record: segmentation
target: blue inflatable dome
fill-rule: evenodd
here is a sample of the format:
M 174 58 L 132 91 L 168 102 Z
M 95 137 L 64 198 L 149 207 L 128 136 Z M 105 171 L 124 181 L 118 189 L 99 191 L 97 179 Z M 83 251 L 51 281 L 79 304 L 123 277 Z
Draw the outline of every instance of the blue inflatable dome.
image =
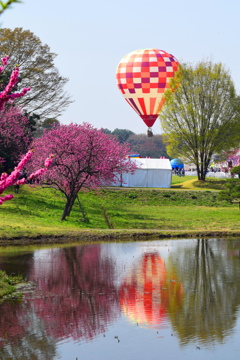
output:
M 183 169 L 184 167 L 184 166 L 183 162 L 179 159 L 172 159 L 170 162 L 172 169 L 178 168 L 179 169 Z

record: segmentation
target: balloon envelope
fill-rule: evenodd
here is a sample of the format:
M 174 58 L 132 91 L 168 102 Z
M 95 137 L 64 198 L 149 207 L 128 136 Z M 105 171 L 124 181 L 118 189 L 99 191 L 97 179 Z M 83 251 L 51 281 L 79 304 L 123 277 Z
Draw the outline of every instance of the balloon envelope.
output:
M 184 166 L 183 162 L 179 159 L 172 159 L 170 162 L 172 169 L 174 169 L 178 167 L 180 169 L 184 168 Z
M 169 88 L 171 77 L 172 79 L 179 68 L 179 64 L 174 56 L 162 50 L 156 49 L 144 49 L 142 50 L 138 50 L 124 56 L 118 65 L 116 74 L 117 84 L 125 99 L 128 103 L 137 113 L 142 119 L 148 127 L 153 126 L 165 101 L 164 93 L 167 88 Z

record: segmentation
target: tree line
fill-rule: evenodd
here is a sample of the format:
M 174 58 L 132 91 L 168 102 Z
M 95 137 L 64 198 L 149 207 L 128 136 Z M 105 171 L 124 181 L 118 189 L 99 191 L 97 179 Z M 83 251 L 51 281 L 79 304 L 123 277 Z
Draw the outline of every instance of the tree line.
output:
M 112 131 L 108 129 L 104 128 L 103 132 L 118 139 L 119 143 L 128 143 L 130 146 L 130 150 L 132 154 L 138 154 L 142 157 L 160 158 L 161 157 L 169 157 L 166 151 L 166 147 L 163 141 L 163 135 L 155 135 L 149 138 L 146 134 L 136 134 L 130 130 L 126 129 L 121 129 L 117 128 Z

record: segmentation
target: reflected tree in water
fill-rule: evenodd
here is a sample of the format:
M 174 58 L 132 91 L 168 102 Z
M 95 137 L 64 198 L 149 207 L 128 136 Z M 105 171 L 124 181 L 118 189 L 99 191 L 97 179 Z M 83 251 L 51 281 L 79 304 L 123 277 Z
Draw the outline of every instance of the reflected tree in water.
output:
M 240 282 L 238 281 L 240 268 L 240 262 L 234 261 L 232 257 L 227 254 L 223 241 L 199 239 L 196 243 L 194 255 L 193 248 L 183 247 L 172 254 L 169 260 L 177 271 L 178 278 L 183 282 L 185 297 L 181 309 L 177 312 L 173 312 L 169 309 L 169 315 L 174 329 L 178 334 L 182 345 L 197 341 L 205 345 L 216 342 L 223 342 L 224 337 L 231 334 L 236 321 L 236 315 L 237 309 L 240 303 Z
M 21 274 L 24 279 L 28 277 L 29 270 L 32 266 L 33 258 L 33 253 L 31 252 L 21 252 L 20 254 L 16 251 L 17 252 L 12 252 L 9 254 L 8 252 L 4 257 L 4 254 L 1 254 L 0 257 L 1 270 L 5 271 L 8 275 L 10 275 L 15 274 L 13 275 Z
M 0 304 L 0 360 L 18 359 L 31 360 L 29 359 L 42 360 L 48 360 L 56 356 L 56 343 L 55 339 L 46 333 L 44 324 L 36 315 L 33 308 L 30 303 L 17 303 L 5 302 L 5 303 Z
M 120 314 L 118 292 L 114 284 L 115 275 L 112 261 L 109 257 L 101 258 L 100 245 L 93 246 L 71 247 L 64 249 L 41 250 L 34 253 L 34 261 L 30 261 L 27 266 L 28 270 L 29 280 L 37 284 L 34 292 L 28 291 L 24 294 L 24 302 L 15 304 L 8 302 L 0 305 L 0 359 L 25 359 L 48 360 L 56 355 L 56 343 L 61 340 L 69 338 L 80 341 L 89 341 L 98 335 L 105 332 L 107 328 Z
M 114 268 L 110 259 L 106 258 L 102 259 L 100 255 L 100 246 L 85 246 L 62 249 L 56 249 L 51 251 L 51 257 L 47 263 L 44 258 L 36 261 L 30 277 L 32 280 L 37 281 L 42 296 L 34 300 L 35 309 L 38 315 L 44 322 L 46 327 L 46 331 L 57 340 L 64 339 L 71 337 L 75 340 L 89 341 L 101 333 L 105 332 L 108 325 L 118 317 L 120 313 L 118 295 L 114 285 Z
M 224 241 L 224 243 L 228 256 L 232 257 L 235 261 L 234 263 L 237 267 L 240 259 L 240 240 L 236 239 L 231 240 L 233 241 L 227 241 L 229 240 Z

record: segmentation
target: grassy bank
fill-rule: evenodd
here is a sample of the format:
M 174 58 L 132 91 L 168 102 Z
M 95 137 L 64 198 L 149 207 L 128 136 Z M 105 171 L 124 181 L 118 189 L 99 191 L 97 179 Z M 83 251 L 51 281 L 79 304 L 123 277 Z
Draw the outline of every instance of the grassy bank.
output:
M 81 193 L 80 197 L 87 219 L 84 220 L 77 201 L 70 216 L 64 223 L 60 220 L 65 200 L 61 194 L 52 189 L 34 188 L 27 186 L 22 186 L 19 193 L 15 195 L 14 199 L 0 206 L 0 240 L 26 237 L 38 239 L 49 237 L 59 242 L 62 237 L 75 238 L 109 237 L 114 237 L 152 234 L 172 235 L 177 236 L 181 235 L 208 234 L 222 233 L 227 234 L 240 234 L 240 213 L 237 204 L 232 205 L 218 198 L 218 192 L 223 187 L 225 180 L 208 179 L 204 184 L 193 177 L 173 177 L 172 189 L 143 189 L 115 188 L 103 189 L 97 192 L 93 191 Z
M 16 300 L 16 298 L 20 299 L 21 297 L 21 293 L 18 293 L 17 290 L 16 285 L 22 282 L 22 278 L 19 274 L 19 276 L 8 276 L 4 271 L 0 271 L 0 303 L 6 299 L 9 299 L 12 295 Z

